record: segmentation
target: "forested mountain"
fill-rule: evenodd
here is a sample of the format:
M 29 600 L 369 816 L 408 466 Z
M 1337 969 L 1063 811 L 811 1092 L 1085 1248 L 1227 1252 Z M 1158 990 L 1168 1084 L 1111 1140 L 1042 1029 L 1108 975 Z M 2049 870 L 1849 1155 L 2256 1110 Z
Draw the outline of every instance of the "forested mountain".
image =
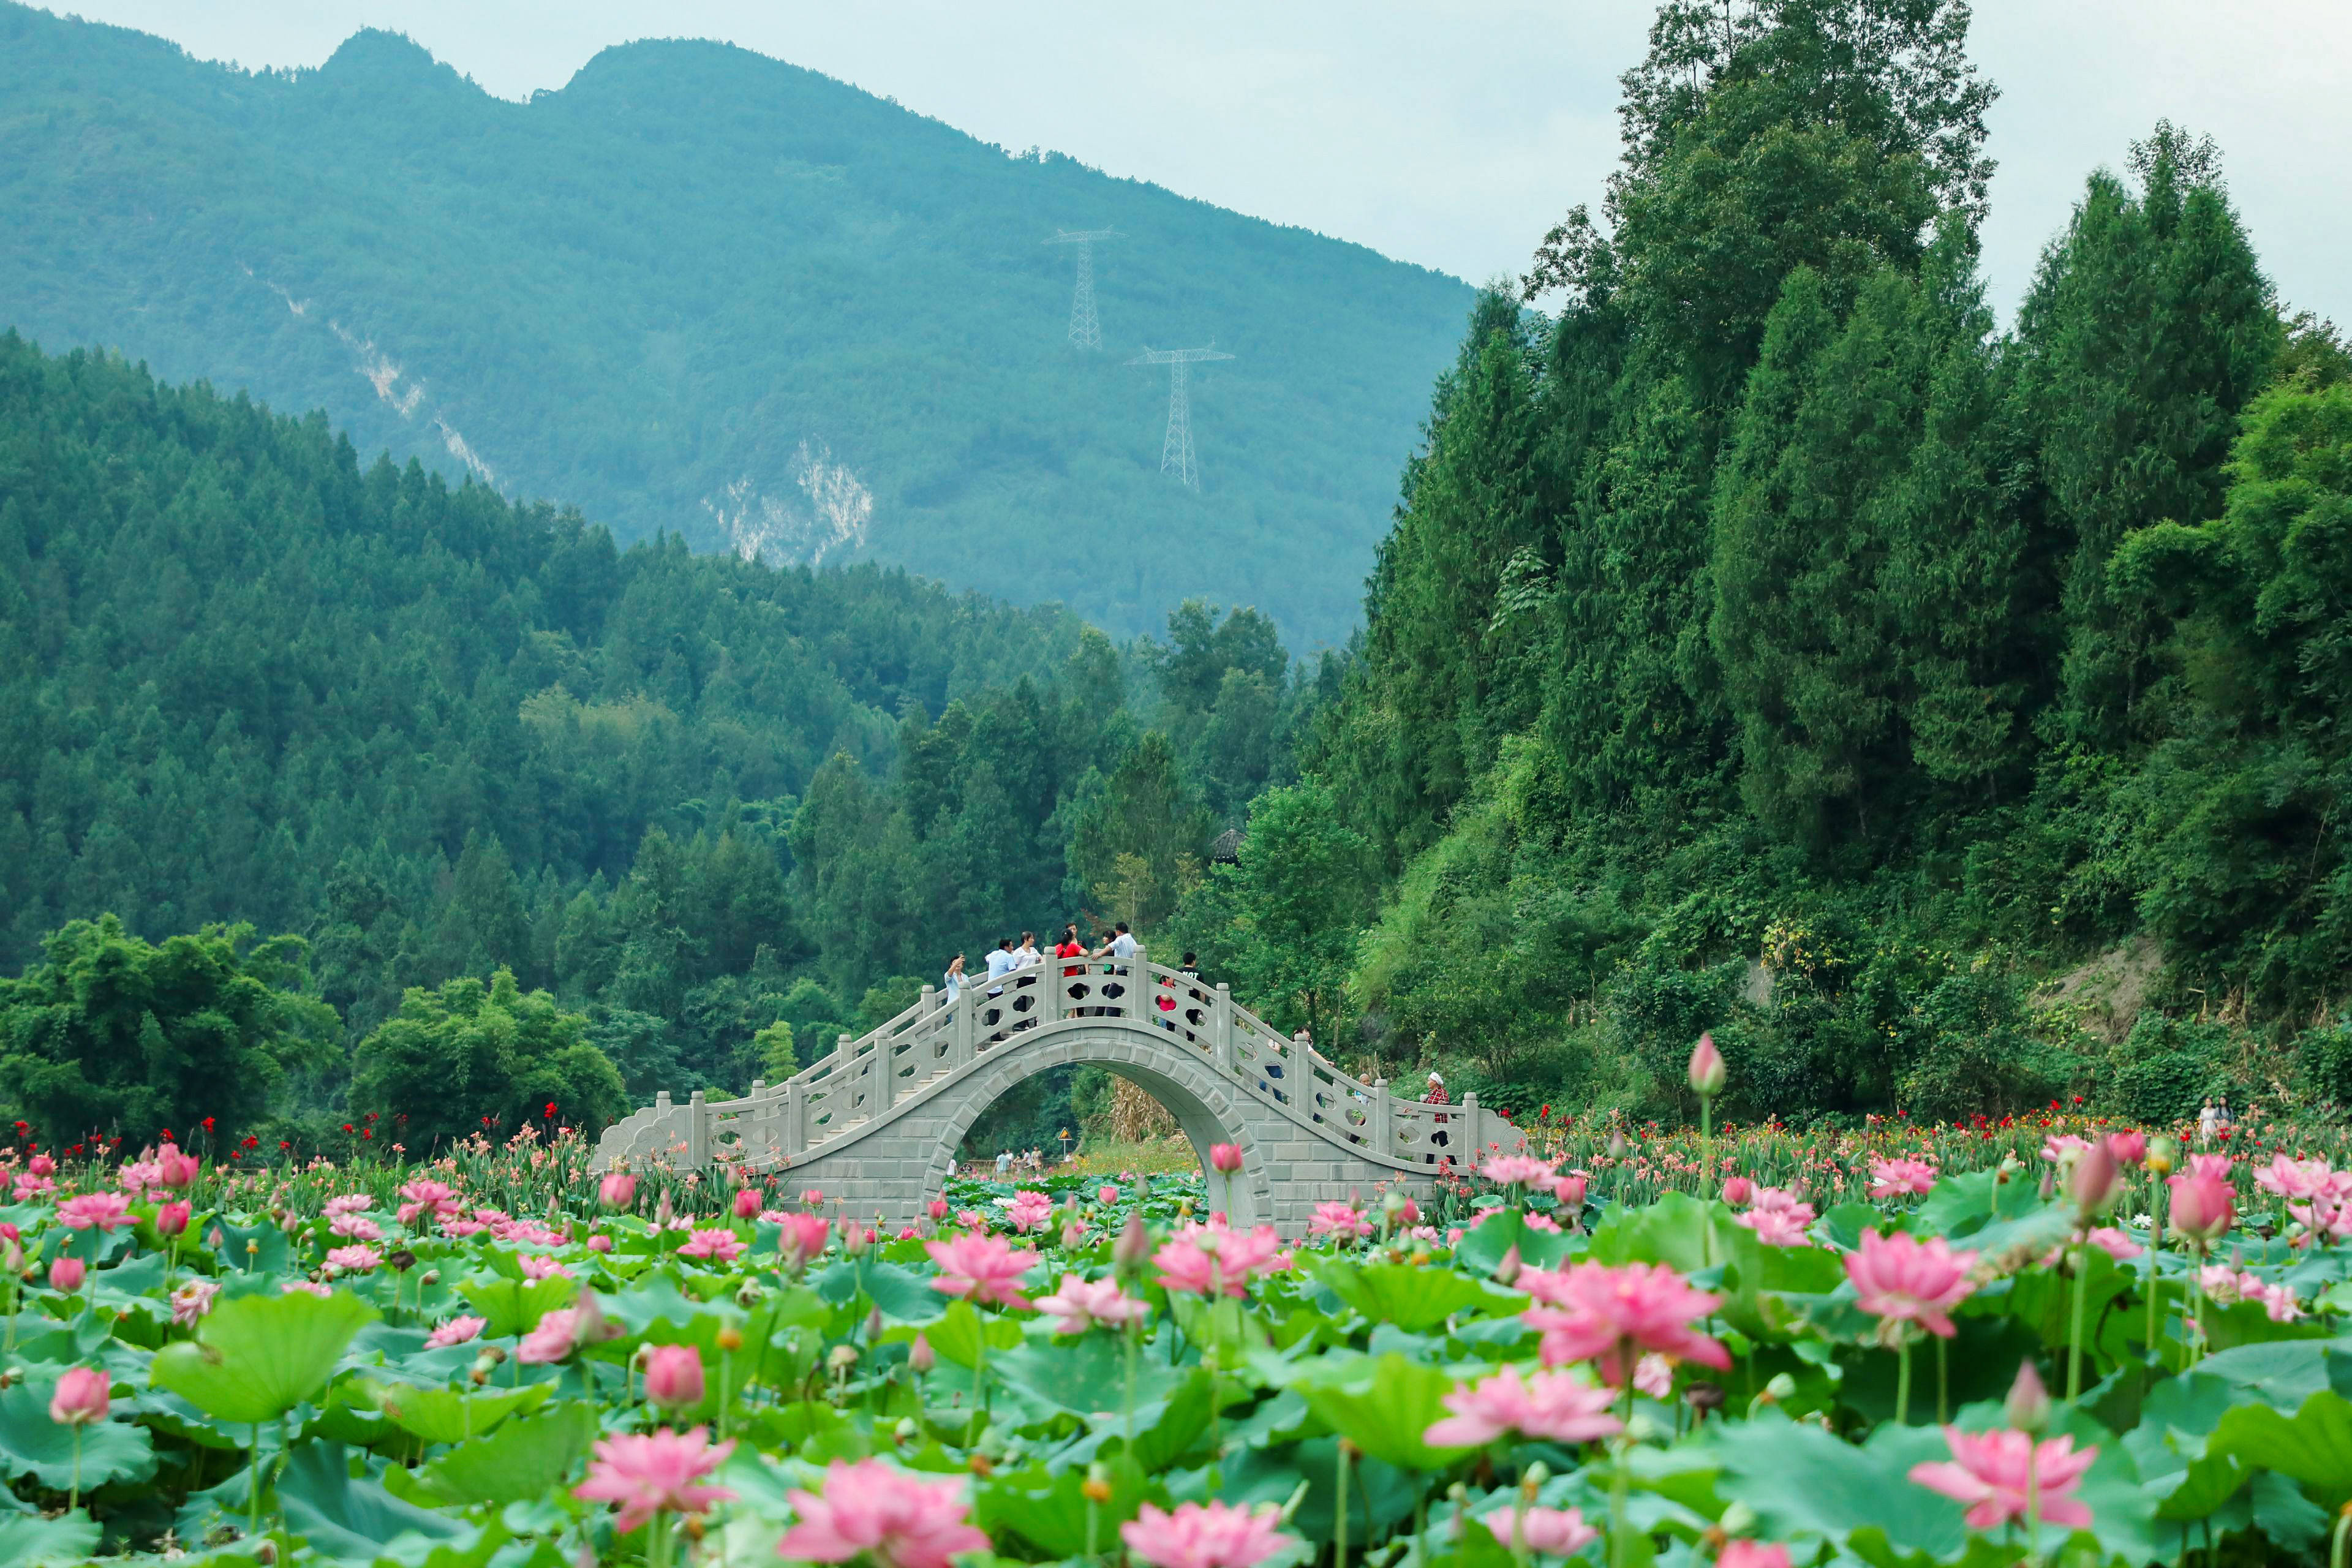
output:
M 349 1047 L 392 1020 L 420 1037 L 491 1006 L 562 1047 L 555 1005 L 585 1013 L 584 1039 L 616 1063 L 629 1093 L 744 1084 L 899 1008 L 959 946 L 978 956 L 1001 932 L 1071 919 L 1157 916 L 1199 875 L 1213 834 L 1287 768 L 1288 738 L 1338 668 L 1294 668 L 1265 616 L 1183 605 L 1165 637 L 1120 648 L 1061 609 L 1013 609 L 874 565 L 773 568 L 657 538 L 622 551 L 601 525 L 357 452 L 320 414 L 298 421 L 85 351 L 54 358 L 0 332 L 0 967 L 46 963 L 14 1003 L 0 981 L 1 1090 L 21 1095 L 32 1056 L 80 1053 L 112 1076 L 141 1058 L 141 1016 L 275 1016 L 261 1002 L 202 999 L 288 986 L 333 1008 L 294 1031 L 328 1100 L 340 1100 Z M 40 1119 L 68 1135 L 174 1102 L 153 1085 L 124 1099 L 76 1087 Z M 236 954 L 226 939 L 143 948 L 215 922 L 307 939 Z M 91 992 L 152 972 L 171 1003 L 93 1004 Z M 481 993 L 501 967 L 553 999 Z M 495 1105 L 538 1103 L 512 1086 L 481 1091 Z
M 1252 220 L 1054 156 L 1013 155 L 834 80 L 716 43 L 646 42 L 604 50 L 563 88 L 520 104 L 493 99 L 398 36 L 359 33 L 320 70 L 255 74 L 190 58 L 164 40 L 0 3 L 0 322 L 52 347 L 113 346 L 174 380 L 204 378 L 287 408 L 322 408 L 362 447 L 486 478 L 510 499 L 558 498 L 610 524 L 624 542 L 667 530 L 700 550 L 763 549 L 780 562 L 872 558 L 1027 605 L 1057 598 L 1119 637 L 1150 630 L 1185 596 L 1261 606 L 1295 643 L 1343 641 L 1416 424 L 1418 392 L 1444 363 L 1473 299 L 1465 285 L 1353 246 Z M 1192 390 L 1203 487 L 1194 495 L 1160 475 L 1168 374 L 1124 363 L 1142 349 L 1213 342 L 1236 358 L 1196 368 Z M 1074 254 L 1042 242 L 1060 229 L 1119 229 L 1096 259 L 1103 349 L 1084 354 L 1066 342 Z
M 2162 1119 L 2225 1087 L 2277 1102 L 2352 1101 L 2352 743 L 2343 647 L 2352 586 L 2352 388 L 2333 328 L 2282 316 L 2208 142 L 2164 122 L 2090 179 L 2011 331 L 1995 331 L 1975 269 L 1990 90 L 1965 57 L 1965 4 L 1668 0 L 1624 89 L 1624 159 L 1597 216 L 1580 206 L 1544 242 L 1527 289 L 1554 317 L 1488 298 L 1437 395 L 1366 602 L 1366 647 L 1304 759 L 1378 867 L 1353 895 L 1383 909 L 1350 973 L 1366 1043 L 1391 1058 L 1467 1056 L 1496 1093 L 1661 1114 L 1687 1110 L 1681 1063 L 1701 1027 L 1716 1028 L 1741 1116 L 1993 1113 L 2073 1093 Z

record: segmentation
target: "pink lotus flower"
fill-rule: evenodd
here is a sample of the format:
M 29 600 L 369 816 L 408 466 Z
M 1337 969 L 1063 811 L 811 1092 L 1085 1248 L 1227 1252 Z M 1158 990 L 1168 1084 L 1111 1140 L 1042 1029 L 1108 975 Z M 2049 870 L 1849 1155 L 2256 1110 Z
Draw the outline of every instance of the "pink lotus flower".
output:
M 1762 1245 L 1779 1247 L 1803 1247 L 1811 1244 L 1806 1229 L 1817 1218 L 1813 1207 L 1798 1197 L 1793 1192 L 1771 1187 L 1758 1187 L 1752 1207 L 1735 1222 L 1755 1232 Z
M 1287 1266 L 1278 1236 L 1271 1226 L 1261 1226 L 1245 1234 L 1222 1225 L 1192 1225 L 1161 1246 L 1150 1259 L 1160 1271 L 1160 1283 L 1167 1289 L 1202 1295 L 1223 1295 L 1238 1298 L 1245 1294 L 1247 1279 L 1255 1274 L 1277 1271 Z
M 332 1288 L 323 1282 L 308 1279 L 295 1279 L 280 1282 L 281 1294 L 304 1293 L 323 1300 L 331 1300 L 333 1295 Z
M 1727 1205 L 1736 1210 L 1744 1207 L 1752 1202 L 1757 1189 L 1754 1180 L 1745 1176 L 1736 1175 L 1726 1180 L 1723 1188 L 1723 1198 Z
M 581 1323 L 581 1309 L 566 1308 L 547 1311 L 533 1329 L 521 1339 L 516 1352 L 516 1359 L 522 1363 L 551 1363 L 563 1361 L 576 1349 L 585 1325 Z
M 940 1271 L 930 1283 L 933 1289 L 950 1296 L 964 1297 L 978 1304 L 992 1303 L 1005 1307 L 1030 1308 L 1032 1304 L 1019 1290 L 1022 1277 L 1040 1261 L 1037 1253 L 1014 1251 L 1011 1244 L 1000 1237 L 967 1235 L 951 1240 L 926 1242 L 926 1250 Z
M 944 1221 L 950 1215 L 950 1206 L 944 1198 L 934 1198 L 928 1203 L 926 1211 L 932 1221 L 937 1222 Z
M 2280 1196 L 2305 1200 L 2329 1194 L 2333 1173 L 2326 1160 L 2296 1161 L 2283 1153 L 2275 1153 L 2269 1167 L 2254 1171 L 2252 1180 L 2257 1186 Z
M 167 1237 L 173 1237 L 184 1233 L 192 1216 L 192 1207 L 186 1201 L 172 1201 L 160 1205 L 155 1219 L 155 1226 L 159 1235 Z
M 1585 1523 L 1580 1510 L 1529 1507 L 1520 1511 L 1506 1507 L 1482 1515 L 1482 1521 L 1503 1547 L 1513 1548 L 1516 1536 L 1533 1552 L 1559 1556 L 1570 1555 L 1599 1536 L 1598 1531 Z
M 1116 1205 L 1119 1200 L 1119 1192 L 1116 1186 L 1106 1184 L 1099 1188 L 1097 1195 L 1098 1203 L 1107 1205 Z
M 1584 1384 L 1569 1372 L 1538 1372 L 1523 1381 L 1517 1369 L 1507 1369 L 1486 1377 L 1475 1385 L 1456 1388 L 1443 1397 L 1450 1416 L 1431 1425 L 1423 1434 L 1424 1443 L 1436 1447 L 1482 1447 L 1511 1432 L 1571 1445 L 1607 1436 L 1622 1431 L 1622 1423 L 1608 1411 L 1613 1396 L 1606 1389 Z
M 645 1395 L 649 1402 L 667 1411 L 677 1411 L 701 1404 L 706 1391 L 704 1371 L 698 1352 L 690 1346 L 674 1344 L 651 1347 L 647 1352 L 644 1375 Z
M 1526 1155 L 1497 1155 L 1486 1161 L 1478 1172 L 1485 1180 L 1498 1185 L 1522 1185 L 1541 1190 L 1549 1188 L 1558 1163 Z
M 1938 1174 L 1937 1166 L 1927 1161 L 1906 1157 L 1872 1159 L 1870 1165 L 1873 1184 L 1869 1190 L 1871 1198 L 1881 1200 L 1899 1196 L 1926 1194 L 1931 1191 Z
M 86 1264 L 80 1259 L 70 1257 L 59 1257 L 51 1263 L 49 1273 L 49 1282 L 52 1289 L 68 1294 L 80 1289 L 86 1276 Z
M 822 1495 L 796 1489 L 787 1498 L 800 1519 L 778 1542 L 778 1554 L 791 1560 L 841 1563 L 866 1554 L 877 1568 L 947 1568 L 955 1555 L 988 1547 L 986 1534 L 970 1523 L 962 1484 L 954 1479 L 925 1479 L 870 1458 L 852 1463 L 835 1459 L 827 1467 Z
M 1862 1233 L 1859 1250 L 1844 1258 L 1845 1271 L 1857 1290 L 1861 1309 L 1889 1322 L 1913 1321 L 1939 1337 L 1951 1338 L 1957 1333 L 1948 1315 L 1949 1309 L 1975 1289 L 1967 1274 L 1979 1255 L 1971 1251 L 1954 1252 L 1941 1237 L 1923 1241 L 1904 1232 L 1883 1236 L 1874 1230 Z
M 1587 1190 L 1587 1177 L 1579 1171 L 1554 1175 L 1549 1188 L 1560 1205 L 1573 1214 L 1582 1208 Z
M 338 1237 L 362 1242 L 371 1242 L 380 1239 L 383 1234 L 381 1228 L 373 1219 L 358 1215 L 339 1215 L 331 1219 L 329 1228 L 331 1234 Z
M 1675 1375 L 1673 1363 L 1662 1354 L 1653 1352 L 1641 1356 L 1635 1365 L 1633 1382 L 1635 1390 L 1654 1399 L 1663 1401 L 1671 1398 Z
M 331 1249 L 327 1253 L 325 1261 L 330 1267 L 348 1272 L 362 1273 L 371 1271 L 382 1263 L 381 1256 L 372 1247 L 362 1245 L 354 1245 Z
M 330 1219 L 365 1212 L 373 1206 L 373 1198 L 367 1194 L 342 1194 L 327 1200 L 323 1206 L 323 1212 Z
M 1538 1355 L 1547 1366 L 1593 1360 L 1606 1382 L 1622 1388 L 1633 1372 L 1632 1362 L 1640 1352 L 1650 1351 L 1725 1370 L 1730 1365 L 1729 1354 L 1718 1342 L 1689 1326 L 1716 1310 L 1721 1299 L 1694 1289 L 1669 1265 L 1580 1263 L 1570 1268 L 1561 1278 L 1558 1307 L 1530 1307 L 1521 1320 L 1543 1333 Z
M 625 1172 L 613 1172 L 604 1176 L 600 1184 L 599 1195 L 602 1205 L 608 1210 L 619 1210 L 633 1207 L 635 1199 L 636 1177 Z
M 2091 1147 L 2090 1142 L 2079 1136 L 2060 1133 L 2051 1135 L 2046 1139 L 2042 1151 L 2042 1156 L 2046 1162 L 2062 1165 L 2068 1165 L 2082 1153 Z
M 2147 1152 L 2147 1135 L 2139 1131 L 2126 1131 L 2109 1134 L 2106 1141 L 2110 1152 L 2118 1163 L 2127 1168 L 2139 1166 L 2145 1159 Z
M 602 1234 L 589 1236 L 585 1244 L 590 1250 L 602 1254 L 610 1254 L 614 1249 L 614 1241 L 612 1236 Z
M 572 1272 L 551 1256 L 534 1253 L 527 1253 L 520 1256 L 517 1262 L 523 1278 L 534 1280 L 554 1278 L 574 1278 Z
M 130 1200 L 118 1191 L 82 1194 L 61 1201 L 56 1210 L 58 1220 L 68 1228 L 76 1230 L 98 1229 L 101 1232 L 109 1232 L 133 1222 L 129 1211 Z
M 716 1266 L 730 1265 L 745 1251 L 745 1244 L 731 1229 L 715 1228 L 696 1228 L 688 1241 L 679 1247 L 677 1256 L 709 1262 Z
M 1971 1434 L 1948 1425 L 1943 1429 L 1953 1460 L 1916 1464 L 1908 1473 L 1914 1482 L 1969 1506 L 1964 1519 L 1970 1528 L 1986 1532 L 2027 1517 L 2031 1489 L 2041 1521 L 2070 1528 L 2084 1528 L 2093 1522 L 2089 1508 L 2073 1494 L 2099 1451 L 2096 1447 L 2074 1452 L 2071 1435 L 2035 1443 L 2028 1433 L 2009 1428 Z
M 1141 1506 L 1138 1518 L 1120 1526 L 1121 1539 L 1135 1556 L 1156 1568 L 1254 1568 L 1287 1543 L 1278 1529 L 1280 1510 L 1271 1503 L 1246 1510 L 1214 1500 L 1207 1503 L 1183 1502 L 1169 1513 L 1148 1502 Z
M 1360 1238 L 1370 1235 L 1373 1228 L 1371 1222 L 1351 1204 L 1339 1201 L 1328 1201 L 1317 1204 L 1309 1222 L 1309 1235 L 1328 1235 L 1349 1239 Z
M 1218 1143 L 1212 1146 L 1210 1157 L 1212 1168 L 1220 1173 L 1229 1176 L 1241 1171 L 1244 1164 L 1244 1154 L 1239 1145 L 1232 1143 Z
M 412 1226 L 423 1216 L 443 1217 L 458 1212 L 455 1189 L 438 1181 L 417 1179 L 404 1184 L 399 1191 L 405 1201 L 396 1208 L 395 1216 L 399 1223 Z
M 781 1258 L 788 1269 L 796 1270 L 824 1251 L 829 1232 L 829 1223 L 820 1215 L 802 1212 L 781 1215 L 777 1221 L 779 1228 L 778 1247 Z
M 980 1211 L 966 1209 L 958 1212 L 955 1216 L 957 1225 L 961 1228 L 978 1233 L 985 1233 L 989 1227 L 988 1216 Z
M 178 1327 L 194 1328 L 210 1311 L 221 1286 L 212 1280 L 195 1279 L 184 1284 L 173 1293 L 170 1299 L 173 1322 Z
M 716 1502 L 732 1500 L 738 1494 L 727 1488 L 698 1484 L 735 1449 L 733 1439 L 710 1447 L 705 1428 L 698 1426 L 682 1435 L 665 1427 L 648 1435 L 620 1435 L 599 1440 L 586 1479 L 572 1494 L 582 1500 L 612 1502 L 619 1507 L 615 1526 L 625 1534 L 664 1511 L 699 1515 Z
M 1024 1235 L 1034 1230 L 1043 1228 L 1052 1218 L 1054 1207 L 1050 1199 L 1043 1193 L 1024 1189 L 1015 1194 L 1008 1208 L 1007 1217 L 1016 1233 Z
M 201 1173 L 201 1162 L 197 1157 L 183 1152 L 173 1143 L 166 1142 L 158 1151 L 154 1161 L 157 1184 L 176 1191 L 191 1186 Z
M 1089 1282 L 1074 1274 L 1064 1274 L 1056 1292 L 1036 1300 L 1036 1310 L 1057 1320 L 1054 1332 L 1060 1334 L 1083 1334 L 1097 1325 L 1118 1329 L 1142 1320 L 1150 1312 L 1147 1303 L 1125 1294 L 1114 1279 Z
M 732 1200 L 731 1210 L 734 1217 L 740 1220 L 753 1218 L 761 1213 L 763 1206 L 761 1192 L 755 1187 L 743 1187 L 737 1191 Z
M 2145 1249 L 2134 1241 L 2124 1232 L 2113 1226 L 2100 1226 L 2090 1229 L 2085 1237 L 2088 1244 L 2099 1247 L 2118 1262 L 2129 1261 L 2142 1255 Z
M 35 1153 L 27 1159 L 26 1168 L 28 1173 L 36 1177 L 44 1178 L 53 1177 L 58 1168 L 53 1158 L 46 1153 Z
M 1790 1554 L 1786 1545 L 1735 1539 L 1726 1542 L 1717 1557 L 1717 1568 L 1792 1568 Z
M 70 1426 L 108 1420 L 111 1397 L 109 1375 L 102 1370 L 75 1366 L 63 1373 L 56 1385 L 48 1409 L 54 1422 Z
M 478 1316 L 461 1315 L 436 1328 L 425 1341 L 425 1348 L 441 1348 L 471 1342 L 477 1339 L 487 1325 L 487 1319 Z

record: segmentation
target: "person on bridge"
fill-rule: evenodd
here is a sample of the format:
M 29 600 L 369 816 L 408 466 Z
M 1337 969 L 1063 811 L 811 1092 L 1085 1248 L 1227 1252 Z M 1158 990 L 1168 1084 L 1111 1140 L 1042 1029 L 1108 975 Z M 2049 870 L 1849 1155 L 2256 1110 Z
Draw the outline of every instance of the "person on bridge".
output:
M 1019 947 L 1014 951 L 1013 969 L 1017 970 L 1024 969 L 1038 964 L 1043 957 L 1036 944 L 1034 931 L 1024 931 L 1021 934 Z
M 988 957 L 988 976 L 991 981 L 1000 980 L 1014 967 L 1013 938 L 1007 936 L 1003 938 Z M 1003 996 L 1003 986 L 992 984 L 986 994 L 992 999 Z
M 1451 1102 L 1441 1074 L 1433 1069 L 1427 1076 L 1427 1088 L 1423 1097 L 1423 1103 L 1434 1105 L 1445 1105 Z M 1433 1146 L 1444 1146 L 1447 1142 L 1447 1135 L 1442 1131 L 1433 1131 L 1431 1140 Z M 1433 1114 L 1433 1121 L 1436 1127 L 1443 1128 L 1449 1119 L 1444 1114 Z
M 960 952 L 952 956 L 944 973 L 944 986 L 946 1005 L 951 1005 L 956 1002 L 960 994 L 965 976 L 965 955 Z
M 1076 923 L 1067 923 L 1065 928 L 1061 940 L 1054 948 L 1054 955 L 1058 959 L 1077 959 L 1086 956 L 1086 949 L 1079 940 Z M 1082 976 L 1086 970 L 1082 964 L 1066 965 L 1062 970 L 1062 978 L 1068 979 Z

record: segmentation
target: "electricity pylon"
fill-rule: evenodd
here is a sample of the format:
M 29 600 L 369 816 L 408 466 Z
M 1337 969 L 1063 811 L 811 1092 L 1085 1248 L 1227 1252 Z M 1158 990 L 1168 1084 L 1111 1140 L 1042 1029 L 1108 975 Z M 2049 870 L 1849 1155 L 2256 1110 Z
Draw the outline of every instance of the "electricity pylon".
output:
M 1211 347 L 1160 351 L 1148 349 L 1128 364 L 1165 363 L 1170 367 L 1170 402 L 1167 429 L 1163 444 L 1161 472 L 1176 474 L 1181 484 L 1197 491 L 1200 487 L 1189 416 L 1189 365 L 1193 363 L 1231 360 L 1236 357 Z
M 1083 350 L 1097 350 L 1100 345 L 1093 281 L 1092 251 L 1094 243 L 1121 237 L 1114 228 L 1083 231 L 1057 231 L 1057 235 L 1043 243 L 1049 245 L 1073 245 L 1076 247 L 1076 278 L 1067 335 L 1071 343 Z

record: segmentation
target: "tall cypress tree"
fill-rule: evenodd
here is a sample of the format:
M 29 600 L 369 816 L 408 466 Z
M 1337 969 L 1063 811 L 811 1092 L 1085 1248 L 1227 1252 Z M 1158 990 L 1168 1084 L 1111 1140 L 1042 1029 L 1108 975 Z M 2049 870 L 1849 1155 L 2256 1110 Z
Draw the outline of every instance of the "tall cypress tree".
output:
M 2271 374 L 2283 337 L 2271 291 L 2221 185 L 2214 147 L 2161 121 L 2152 140 L 2134 146 L 2132 165 L 2144 183 L 2137 196 L 2105 171 L 2095 174 L 2066 233 L 2050 248 L 2020 317 L 2019 343 L 2030 364 L 2025 390 L 2042 437 L 2039 467 L 2057 520 L 2073 535 L 2063 586 L 2063 694 L 2051 734 L 2084 750 L 2116 752 L 2142 747 L 2163 725 L 2161 708 L 2147 710 L 2164 626 L 2143 603 L 2120 598 L 2108 584 L 2108 562 L 2127 533 L 2160 521 L 2202 522 L 2220 515 L 2224 466 L 2239 412 Z

